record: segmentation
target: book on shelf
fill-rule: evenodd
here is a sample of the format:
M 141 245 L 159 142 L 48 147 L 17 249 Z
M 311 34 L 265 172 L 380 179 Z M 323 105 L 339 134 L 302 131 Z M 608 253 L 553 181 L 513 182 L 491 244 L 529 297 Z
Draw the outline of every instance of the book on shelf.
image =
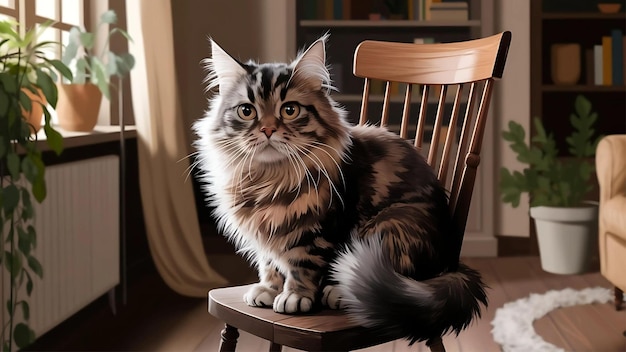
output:
M 593 49 L 594 67 L 594 85 L 603 85 L 603 49 L 602 45 L 594 45 Z
M 612 41 L 610 36 L 603 36 L 601 41 L 602 43 L 602 64 L 603 70 L 602 81 L 602 85 L 608 86 L 612 85 Z
M 595 83 L 594 51 L 593 47 L 586 49 L 584 54 L 585 54 L 584 60 L 585 66 L 585 75 L 586 81 L 584 82 L 588 85 L 594 85 Z
M 301 17 L 306 20 L 339 20 L 362 19 L 368 19 L 372 9 L 376 7 L 373 0 L 307 0 L 302 2 Z M 405 18 L 411 20 L 467 20 L 469 16 L 468 4 L 467 1 L 453 0 L 407 0 L 406 7 L 407 12 Z
M 302 10 L 301 14 L 303 19 L 308 20 L 347 20 L 351 19 L 351 14 L 353 10 L 352 5 L 352 0 L 307 0 L 302 2 Z
M 453 2 L 435 2 L 430 4 L 429 19 L 432 20 L 468 20 L 469 16 L 468 6 L 467 2 L 463 1 L 457 1 Z
M 611 51 L 612 73 L 612 85 L 624 85 L 624 47 L 623 49 L 624 41 L 624 36 L 622 30 L 618 29 L 611 30 Z
M 623 86 L 626 81 L 626 37 L 621 29 L 614 29 L 607 35 L 601 37 L 600 43 L 593 46 L 593 54 L 591 59 L 593 60 L 593 84 L 597 85 L 612 86 Z M 591 60 L 588 56 L 587 60 Z

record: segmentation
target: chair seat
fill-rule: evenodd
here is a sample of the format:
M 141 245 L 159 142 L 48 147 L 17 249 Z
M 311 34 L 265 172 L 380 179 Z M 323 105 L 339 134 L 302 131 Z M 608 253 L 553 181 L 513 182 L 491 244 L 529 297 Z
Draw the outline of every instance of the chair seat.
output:
M 211 290 L 208 295 L 209 312 L 214 316 L 222 320 L 227 324 L 278 344 L 304 350 L 328 351 L 345 350 L 352 350 L 384 343 L 394 340 L 395 338 L 383 335 L 374 329 L 368 329 L 350 321 L 344 311 L 326 309 L 312 314 L 300 315 L 291 315 L 276 313 L 270 308 L 251 307 L 243 302 L 243 297 L 251 285 L 245 285 Z

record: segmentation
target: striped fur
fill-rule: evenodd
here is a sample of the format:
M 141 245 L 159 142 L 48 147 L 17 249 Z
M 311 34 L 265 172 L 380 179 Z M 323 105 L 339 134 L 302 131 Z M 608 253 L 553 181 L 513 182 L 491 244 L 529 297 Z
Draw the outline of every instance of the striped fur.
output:
M 451 331 L 459 332 L 480 314 L 480 303 L 486 304 L 484 286 L 478 273 L 462 265 L 454 273 L 447 270 L 451 255 L 450 244 L 455 242 L 458 233 L 450 218 L 447 196 L 430 167 L 410 144 L 384 129 L 372 126 L 353 126 L 347 122 L 345 112 L 329 95 L 332 86 L 325 62 L 325 37 L 321 37 L 291 63 L 240 63 L 212 41 L 212 58 L 207 60 L 209 89 L 220 86 L 205 115 L 194 126 L 204 189 L 220 229 L 259 270 L 259 281 L 243 298 L 251 306 L 272 306 L 276 312 L 303 313 L 324 305 L 334 308 L 345 308 L 358 322 L 415 342 Z

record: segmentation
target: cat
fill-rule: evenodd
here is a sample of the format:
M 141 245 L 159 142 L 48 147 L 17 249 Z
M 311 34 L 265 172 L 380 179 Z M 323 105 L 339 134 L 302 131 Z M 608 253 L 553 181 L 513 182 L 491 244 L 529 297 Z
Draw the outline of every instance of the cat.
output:
M 410 143 L 383 128 L 370 125 L 357 126 L 348 123 L 346 111 L 329 95 L 333 89 L 326 63 L 325 47 L 328 35 L 324 35 L 304 50 L 290 63 L 242 63 L 231 56 L 211 39 L 212 57 L 204 60 L 208 70 L 207 89 L 219 88 L 204 116 L 194 123 L 200 180 L 221 232 L 258 268 L 259 280 L 242 298 L 249 306 L 270 307 L 282 314 L 306 313 L 322 308 L 345 309 L 352 319 L 365 326 L 380 328 L 381 332 L 407 338 L 413 343 L 454 331 L 458 333 L 480 315 L 481 304 L 487 305 L 486 288 L 478 272 L 460 263 L 454 272 L 448 268 L 454 262 L 452 244 L 460 235 L 451 220 L 447 192 L 438 181 L 432 169 Z

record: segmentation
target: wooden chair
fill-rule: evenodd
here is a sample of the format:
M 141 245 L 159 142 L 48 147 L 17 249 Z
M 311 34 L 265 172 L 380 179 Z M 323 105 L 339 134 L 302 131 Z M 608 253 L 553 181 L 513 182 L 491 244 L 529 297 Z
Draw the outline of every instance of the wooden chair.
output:
M 510 31 L 488 37 L 461 42 L 440 44 L 417 44 L 371 41 L 364 41 L 357 47 L 354 58 L 354 75 L 365 79 L 359 124 L 368 123 L 372 80 L 386 81 L 379 125 L 393 127 L 394 121 L 389 111 L 392 100 L 392 87 L 399 82 L 405 83 L 404 104 L 398 128 L 401 137 L 413 139 L 417 149 L 426 151 L 426 140 L 430 140 L 427 159 L 450 192 L 450 205 L 454 219 L 464 231 L 469 209 L 492 90 L 495 79 L 501 79 L 511 37 Z M 379 336 L 376 331 L 353 324 L 342 311 L 326 310 L 311 315 L 287 315 L 275 313 L 270 309 L 250 307 L 241 300 L 249 286 L 214 289 L 209 292 L 209 312 L 226 323 L 219 351 L 234 351 L 240 329 L 272 342 L 269 351 L 280 351 L 283 345 L 303 350 L 322 351 L 347 351 L 385 343 L 395 338 Z M 411 113 L 414 84 L 420 87 L 421 92 L 416 123 L 412 123 Z M 434 336 L 426 343 L 432 351 L 445 351 L 440 335 Z M 434 116 L 428 114 L 431 98 L 437 99 Z M 455 244 L 458 255 L 461 248 L 461 242 Z

